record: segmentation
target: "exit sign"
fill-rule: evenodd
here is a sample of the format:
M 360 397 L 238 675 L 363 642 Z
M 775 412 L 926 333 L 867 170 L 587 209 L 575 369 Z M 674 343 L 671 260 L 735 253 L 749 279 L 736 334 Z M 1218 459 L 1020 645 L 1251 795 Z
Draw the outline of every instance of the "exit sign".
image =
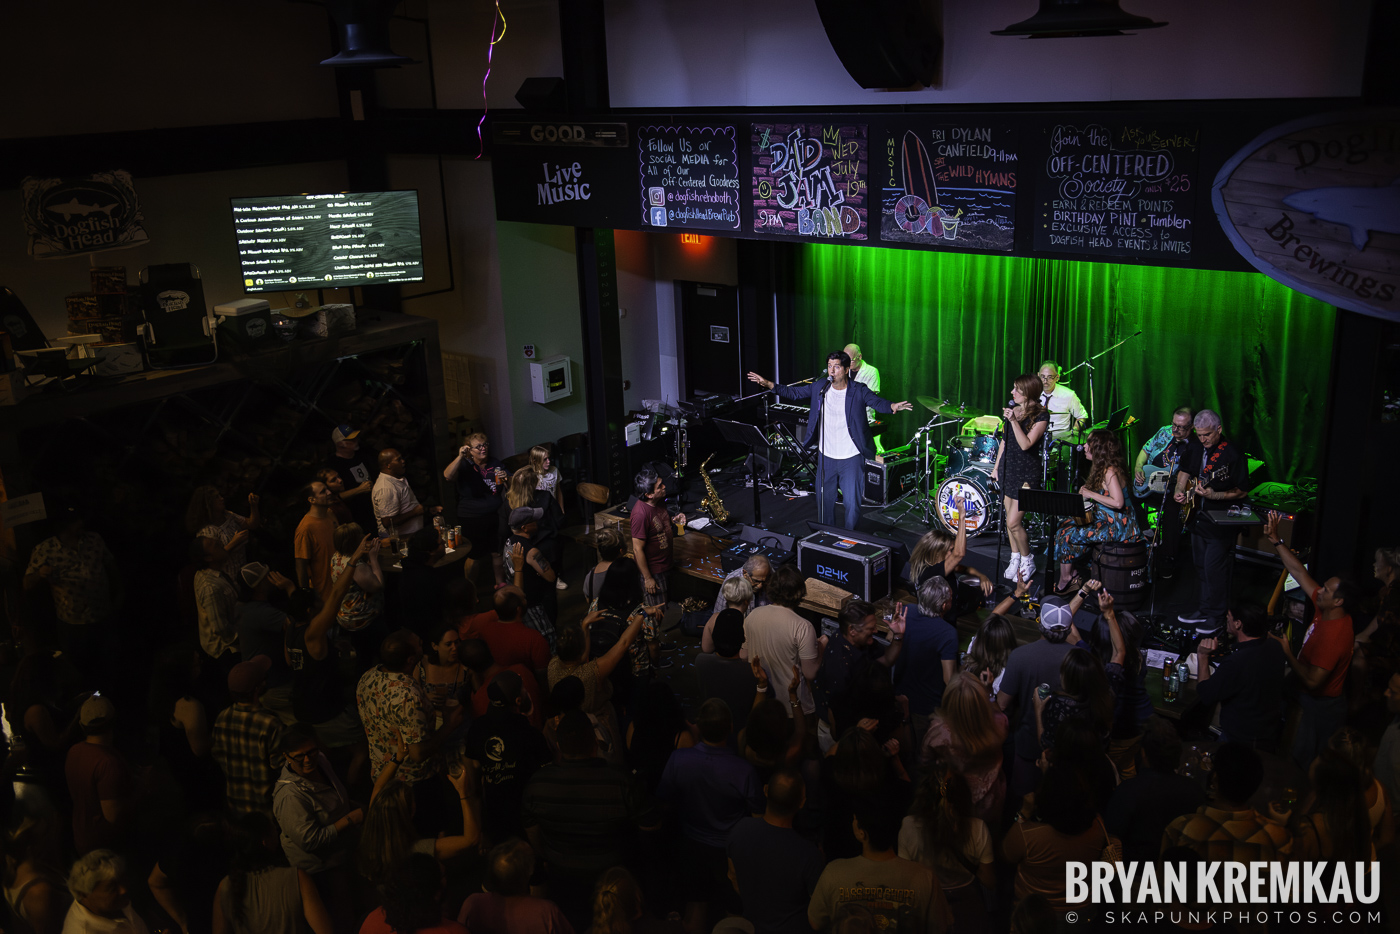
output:
M 702 245 L 706 238 L 697 234 L 685 233 L 681 235 L 681 242 L 684 244 Z

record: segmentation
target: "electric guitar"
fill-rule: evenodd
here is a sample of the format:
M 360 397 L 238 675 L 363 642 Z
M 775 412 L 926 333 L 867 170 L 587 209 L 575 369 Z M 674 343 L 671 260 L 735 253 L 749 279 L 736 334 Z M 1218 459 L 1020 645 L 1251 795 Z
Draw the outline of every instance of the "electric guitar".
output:
M 1195 482 L 1186 491 L 1186 500 L 1181 506 L 1180 516 L 1183 527 L 1187 525 L 1199 506 Z M 1208 483 L 1215 479 L 1223 478 L 1228 472 L 1228 467 L 1223 466 L 1213 470 L 1203 471 L 1197 478 L 1197 483 Z

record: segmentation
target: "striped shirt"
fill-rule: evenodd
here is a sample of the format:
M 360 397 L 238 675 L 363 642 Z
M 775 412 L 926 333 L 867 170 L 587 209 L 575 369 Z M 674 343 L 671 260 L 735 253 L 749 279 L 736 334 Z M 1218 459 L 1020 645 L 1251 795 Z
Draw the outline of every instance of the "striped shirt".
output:
M 539 826 L 543 837 L 542 855 L 553 866 L 566 872 L 595 873 L 623 862 L 626 845 L 638 818 L 639 802 L 635 786 L 629 776 L 598 758 L 583 760 L 569 760 L 545 766 L 535 773 L 525 788 L 522 803 L 523 825 L 527 828 Z
M 272 816 L 272 795 L 282 764 L 279 748 L 282 726 L 278 717 L 266 709 L 236 702 L 217 716 L 212 734 L 212 755 L 226 778 L 226 796 L 229 809 L 235 813 L 262 812 Z
M 1236 811 L 1225 810 L 1205 804 L 1194 813 L 1177 817 L 1165 830 L 1162 842 L 1162 851 L 1174 846 L 1185 846 L 1195 850 L 1205 861 L 1231 861 L 1245 863 L 1274 860 L 1290 855 L 1292 848 L 1292 836 L 1286 827 L 1267 820 L 1252 808 Z

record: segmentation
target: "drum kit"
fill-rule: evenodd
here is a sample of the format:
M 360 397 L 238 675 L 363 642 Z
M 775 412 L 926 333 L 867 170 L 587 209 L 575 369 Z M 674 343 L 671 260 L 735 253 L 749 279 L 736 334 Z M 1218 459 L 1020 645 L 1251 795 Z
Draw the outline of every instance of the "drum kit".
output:
M 918 403 L 933 414 L 933 418 L 916 432 L 908 447 L 919 452 L 921 468 L 914 487 L 901 501 L 905 514 L 921 510 L 925 524 L 938 523 L 949 532 L 956 532 L 954 500 L 963 499 L 961 519 L 969 536 L 1000 531 L 1003 527 L 1002 505 L 999 487 L 993 473 L 1002 432 L 1000 415 L 967 403 L 916 396 Z M 1062 463 L 1073 466 L 1077 449 L 1085 443 L 1090 429 L 1062 431 L 1041 446 L 1044 489 L 1055 489 L 1054 479 Z M 1033 539 L 1050 533 L 1050 528 L 1041 529 L 1041 517 L 1028 514 L 1025 520 Z M 939 441 L 935 435 L 939 430 L 957 425 L 957 434 L 948 441 Z

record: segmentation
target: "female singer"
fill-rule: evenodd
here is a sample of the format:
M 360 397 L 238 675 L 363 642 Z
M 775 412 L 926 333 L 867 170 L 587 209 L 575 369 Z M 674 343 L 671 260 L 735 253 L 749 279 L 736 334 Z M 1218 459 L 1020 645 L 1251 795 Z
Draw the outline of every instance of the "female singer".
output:
M 1141 538 L 1135 514 L 1125 492 L 1128 475 L 1122 444 L 1114 432 L 1104 429 L 1091 432 L 1085 447 L 1085 455 L 1093 465 L 1087 481 L 1079 491 L 1086 501 L 1092 501 L 1091 520 L 1088 525 L 1077 525 L 1074 519 L 1064 519 L 1057 533 L 1056 550 L 1060 563 L 1059 578 L 1055 593 L 1067 593 L 1072 583 L 1073 562 L 1085 554 L 1093 543 L 1110 541 L 1127 542 Z
M 1009 565 L 1004 575 L 1007 579 L 1028 581 L 1035 573 L 1034 560 L 1030 551 L 1029 537 L 1022 524 L 1022 514 L 1016 498 L 1016 491 L 1022 488 L 1040 489 L 1043 473 L 1041 446 L 1049 421 L 1049 412 L 1038 403 L 1043 387 L 1036 374 L 1023 374 L 1015 378 L 1011 392 L 1014 407 L 1003 408 L 1004 427 L 1002 439 L 998 447 L 994 471 L 1002 492 L 1005 520 L 1012 551 Z

